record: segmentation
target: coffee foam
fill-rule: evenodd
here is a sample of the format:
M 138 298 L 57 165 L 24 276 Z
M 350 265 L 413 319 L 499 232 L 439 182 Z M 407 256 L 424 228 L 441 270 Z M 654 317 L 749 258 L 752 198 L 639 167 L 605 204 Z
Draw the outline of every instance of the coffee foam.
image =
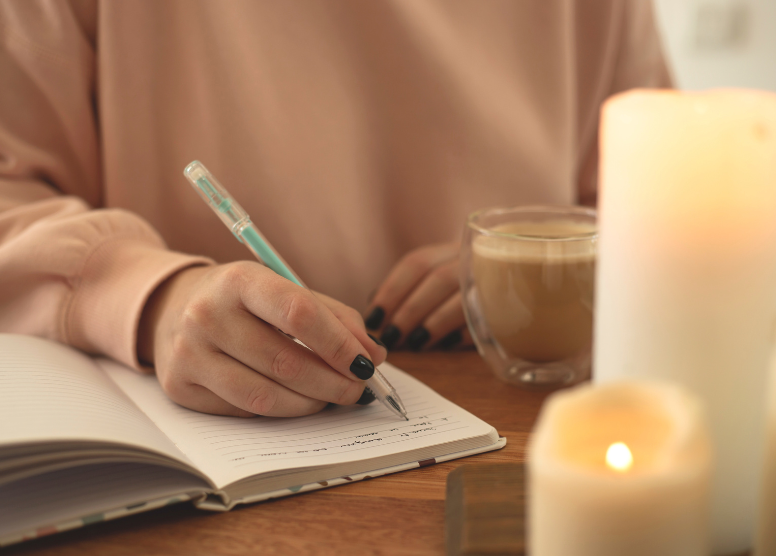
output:
M 474 239 L 472 247 L 475 254 L 481 257 L 509 262 L 525 261 L 530 262 L 550 261 L 557 262 L 587 261 L 595 258 L 595 240 L 590 235 L 596 232 L 595 225 L 565 220 L 556 221 L 508 223 L 489 229 L 496 234 L 507 234 L 505 235 L 480 235 Z M 581 238 L 562 242 L 562 238 Z

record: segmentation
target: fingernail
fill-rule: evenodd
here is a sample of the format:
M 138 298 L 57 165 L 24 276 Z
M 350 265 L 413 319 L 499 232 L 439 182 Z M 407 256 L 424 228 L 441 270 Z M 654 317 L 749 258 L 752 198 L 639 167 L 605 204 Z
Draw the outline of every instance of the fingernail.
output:
M 384 348 L 386 348 L 385 344 L 378 339 L 374 336 L 369 333 L 367 333 L 370 338 L 378 345 Z
M 443 337 L 437 344 L 440 349 L 447 350 L 451 349 L 462 341 L 462 334 L 460 330 L 456 330 Z
M 398 328 L 393 325 L 388 325 L 384 330 L 380 338 L 381 342 L 385 345 L 386 349 L 391 350 L 396 344 L 401 336 L 401 332 Z
M 369 388 L 365 388 L 360 398 L 356 403 L 359 405 L 367 405 L 373 402 L 376 398 L 375 396 Z
M 407 338 L 406 343 L 408 348 L 413 351 L 419 351 L 428 340 L 430 337 L 430 333 L 422 325 L 413 331 Z
M 359 354 L 356 357 L 350 367 L 351 372 L 360 379 L 365 380 L 371 378 L 374 373 L 375 368 L 373 363 L 370 360 Z
M 379 329 L 385 316 L 385 312 L 383 308 L 376 306 L 372 311 L 369 316 L 365 320 L 365 324 L 368 329 L 375 330 Z

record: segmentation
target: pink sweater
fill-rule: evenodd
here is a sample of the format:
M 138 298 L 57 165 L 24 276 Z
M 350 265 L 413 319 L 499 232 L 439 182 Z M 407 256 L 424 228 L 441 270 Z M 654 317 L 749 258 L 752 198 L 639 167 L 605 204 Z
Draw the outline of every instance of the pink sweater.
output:
M 198 158 L 226 185 L 295 270 L 312 287 L 360 308 L 400 256 L 418 245 L 458 239 L 466 214 L 482 206 L 574 202 L 594 196 L 595 140 L 599 105 L 608 95 L 634 86 L 669 86 L 648 0 L 309 0 L 279 1 L 137 0 L 125 1 L 5 0 L 0 3 L 0 330 L 44 336 L 136 366 L 136 328 L 146 298 L 162 280 L 186 266 L 250 258 L 248 253 L 195 194 L 180 173 L 187 163 Z

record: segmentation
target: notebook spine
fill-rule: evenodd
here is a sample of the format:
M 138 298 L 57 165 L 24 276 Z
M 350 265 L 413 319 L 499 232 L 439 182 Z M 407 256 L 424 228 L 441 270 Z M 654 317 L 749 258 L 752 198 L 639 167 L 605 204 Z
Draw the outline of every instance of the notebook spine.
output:
M 53 524 L 42 526 L 35 529 L 14 533 L 5 537 L 0 537 L 0 548 L 13 544 L 46 536 L 53 534 L 83 527 L 89 525 L 155 509 L 205 497 L 202 492 L 194 493 L 180 494 L 170 497 L 165 497 L 158 499 L 134 504 L 124 507 L 97 513 Z

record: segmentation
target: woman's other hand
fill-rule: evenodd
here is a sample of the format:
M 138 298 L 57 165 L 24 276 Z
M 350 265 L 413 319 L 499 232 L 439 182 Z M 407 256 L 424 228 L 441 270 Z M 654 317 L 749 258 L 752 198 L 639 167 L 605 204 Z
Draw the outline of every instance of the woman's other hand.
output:
M 450 349 L 454 347 L 473 344 L 466 325 L 462 307 L 459 283 L 459 243 L 453 242 L 421 247 L 410 252 L 394 266 L 371 300 L 365 321 L 368 329 L 381 332 L 380 339 L 390 350 L 401 346 L 416 351 L 426 348 Z
M 364 393 L 364 381 L 373 375 L 374 367 L 385 359 L 386 350 L 369 338 L 359 313 L 332 299 L 297 286 L 258 263 L 245 261 L 210 267 L 189 268 L 171 277 L 154 292 L 143 313 L 139 329 L 138 348 L 141 361 L 154 365 L 162 388 L 172 400 L 183 406 L 207 413 L 243 416 L 299 416 L 317 412 L 329 402 L 339 404 L 369 403 L 375 397 Z M 279 332 L 275 328 L 299 339 L 314 351 L 309 350 Z

